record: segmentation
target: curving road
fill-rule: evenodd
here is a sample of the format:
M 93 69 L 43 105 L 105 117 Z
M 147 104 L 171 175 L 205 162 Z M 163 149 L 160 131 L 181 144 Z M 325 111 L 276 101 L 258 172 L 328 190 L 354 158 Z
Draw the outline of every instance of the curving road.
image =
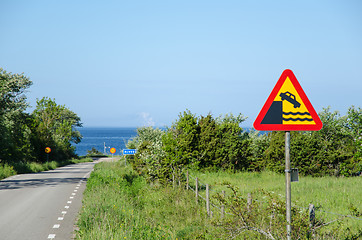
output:
M 95 164 L 103 159 L 90 163 L 82 163 L 63 167 L 50 171 L 32 174 L 17 175 L 0 181 L 0 240 L 13 240 L 25 239 L 29 240 L 54 239 L 72 239 L 74 231 L 74 225 L 78 212 L 81 207 L 82 195 L 86 184 L 86 180 L 89 176 Z

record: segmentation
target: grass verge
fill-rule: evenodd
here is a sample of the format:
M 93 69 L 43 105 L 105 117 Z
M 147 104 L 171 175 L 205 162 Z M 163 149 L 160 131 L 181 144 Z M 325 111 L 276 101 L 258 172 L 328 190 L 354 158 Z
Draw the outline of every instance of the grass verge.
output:
M 11 164 L 11 165 L 6 163 L 0 165 L 0 180 L 17 174 L 32 173 L 34 173 L 44 171 L 52 170 L 62 166 L 84 162 L 90 162 L 93 160 L 90 158 L 82 158 L 80 159 L 72 159 L 59 162 L 54 161 L 44 162 L 46 163 L 26 162 L 19 162 Z
M 208 233 L 208 229 L 211 225 L 205 214 L 203 208 L 196 204 L 193 194 L 180 188 L 160 187 L 156 185 L 148 185 L 144 179 L 133 172 L 130 167 L 121 167 L 119 163 L 107 163 L 103 162 L 96 165 L 87 183 L 87 188 L 84 194 L 83 205 L 78 222 L 79 229 L 76 239 L 162 239 L 214 239 Z

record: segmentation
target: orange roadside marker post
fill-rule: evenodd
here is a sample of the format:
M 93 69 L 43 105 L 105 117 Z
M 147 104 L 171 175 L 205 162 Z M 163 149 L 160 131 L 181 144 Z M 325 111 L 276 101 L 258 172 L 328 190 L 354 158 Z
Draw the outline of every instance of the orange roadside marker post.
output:
M 113 160 L 113 155 L 116 151 L 116 149 L 115 148 L 111 148 L 110 151 L 112 154 L 112 162 Z
M 50 147 L 46 147 L 45 150 L 46 155 L 47 153 L 46 157 L 47 155 L 47 163 L 49 160 L 49 155 L 51 151 L 51 148 Z

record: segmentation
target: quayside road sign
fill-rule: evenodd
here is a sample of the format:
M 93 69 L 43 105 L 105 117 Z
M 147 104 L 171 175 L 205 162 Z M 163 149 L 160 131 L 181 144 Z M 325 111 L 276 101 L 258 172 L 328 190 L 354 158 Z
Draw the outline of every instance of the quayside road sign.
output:
M 254 123 L 254 129 L 262 131 L 317 131 L 321 129 L 323 124 L 320 119 L 292 71 L 288 69 L 285 69 L 282 74 L 261 110 Z

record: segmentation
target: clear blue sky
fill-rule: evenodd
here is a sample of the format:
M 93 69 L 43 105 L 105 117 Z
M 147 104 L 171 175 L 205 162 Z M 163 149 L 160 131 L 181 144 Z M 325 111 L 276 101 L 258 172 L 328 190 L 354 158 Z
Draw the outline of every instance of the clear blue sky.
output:
M 249 118 L 243 126 L 251 126 L 284 69 L 292 69 L 317 112 L 328 106 L 344 114 L 351 105 L 362 107 L 362 1 L 341 0 L 337 1 L 190 1 L 88 1 L 83 0 L 57 1 L 0 0 L 0 67 L 14 73 L 25 73 L 34 83 L 27 94 L 30 104 L 35 107 L 37 98 L 47 96 L 55 99 L 58 104 L 65 105 L 80 116 L 85 126 L 140 126 L 149 124 L 157 126 L 171 125 L 178 117 L 179 113 L 187 109 L 198 115 L 206 115 L 209 111 L 215 116 L 228 113 L 243 114 Z

